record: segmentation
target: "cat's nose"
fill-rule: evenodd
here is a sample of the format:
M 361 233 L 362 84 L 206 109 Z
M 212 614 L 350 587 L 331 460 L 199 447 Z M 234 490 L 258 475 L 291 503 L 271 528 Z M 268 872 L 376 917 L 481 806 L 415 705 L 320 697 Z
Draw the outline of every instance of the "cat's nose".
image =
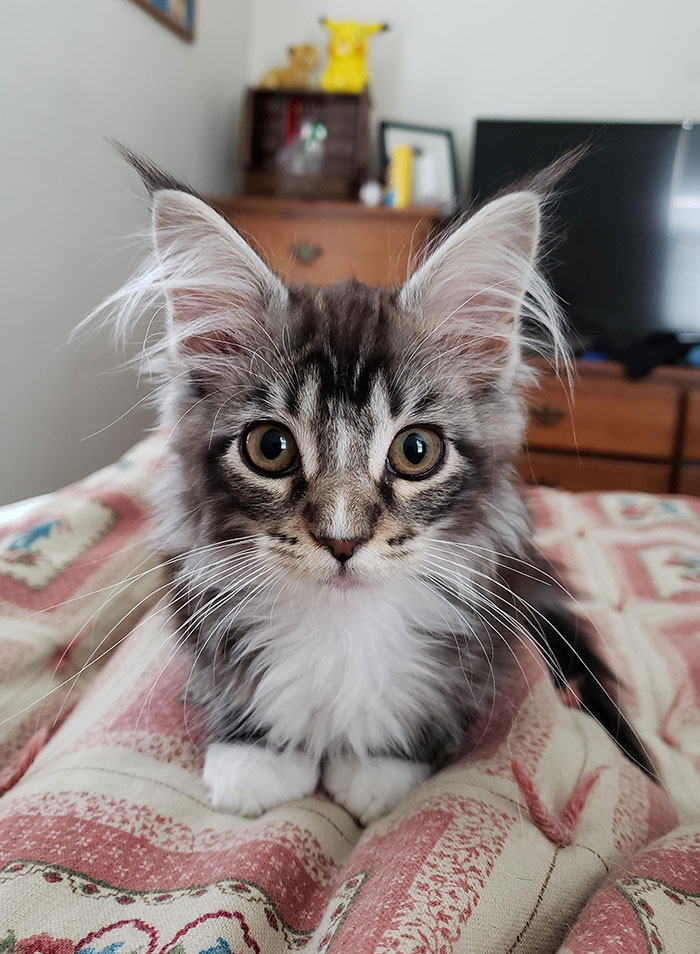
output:
M 344 539 L 336 539 L 320 537 L 316 537 L 317 542 L 322 546 L 328 549 L 339 563 L 346 563 L 353 555 L 357 548 L 366 542 L 366 538 Z

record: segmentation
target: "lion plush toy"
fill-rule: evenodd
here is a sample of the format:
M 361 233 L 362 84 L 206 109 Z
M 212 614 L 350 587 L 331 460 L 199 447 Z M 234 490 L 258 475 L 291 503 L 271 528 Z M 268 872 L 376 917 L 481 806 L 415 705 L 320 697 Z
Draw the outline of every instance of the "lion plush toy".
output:
M 317 52 L 313 44 L 301 44 L 288 47 L 289 63 L 285 66 L 270 69 L 264 74 L 259 83 L 259 87 L 265 89 L 277 89 L 308 88 L 310 84 L 310 73 L 316 66 L 318 62 Z

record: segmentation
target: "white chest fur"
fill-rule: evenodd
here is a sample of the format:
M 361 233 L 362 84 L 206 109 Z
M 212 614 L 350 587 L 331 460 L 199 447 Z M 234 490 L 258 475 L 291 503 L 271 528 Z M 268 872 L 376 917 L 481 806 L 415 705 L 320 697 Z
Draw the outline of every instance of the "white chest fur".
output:
M 412 727 L 424 717 L 434 719 L 444 711 L 446 681 L 455 677 L 445 671 L 445 658 L 436 652 L 435 640 L 425 631 L 455 629 L 458 620 L 444 600 L 416 585 L 392 589 L 382 588 L 330 595 L 298 590 L 277 601 L 268 618 L 259 614 L 246 644 L 257 658 L 249 673 L 256 683 L 252 706 L 257 720 L 270 728 L 273 742 L 304 744 L 317 754 L 345 744 L 359 755 L 410 739 Z

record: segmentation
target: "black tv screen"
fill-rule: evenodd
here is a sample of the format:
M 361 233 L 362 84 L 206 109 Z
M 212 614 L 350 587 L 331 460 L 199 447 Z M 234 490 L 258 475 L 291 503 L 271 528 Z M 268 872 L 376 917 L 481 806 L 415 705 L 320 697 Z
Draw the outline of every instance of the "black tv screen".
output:
M 562 300 L 576 339 L 616 342 L 643 338 L 658 332 L 671 332 L 686 340 L 700 340 L 700 126 L 689 122 L 673 124 L 603 123 L 482 120 L 477 121 L 472 180 L 472 199 L 480 202 L 518 180 L 545 167 L 565 151 L 586 142 L 590 150 L 560 184 L 550 223 L 557 239 L 543 264 Z

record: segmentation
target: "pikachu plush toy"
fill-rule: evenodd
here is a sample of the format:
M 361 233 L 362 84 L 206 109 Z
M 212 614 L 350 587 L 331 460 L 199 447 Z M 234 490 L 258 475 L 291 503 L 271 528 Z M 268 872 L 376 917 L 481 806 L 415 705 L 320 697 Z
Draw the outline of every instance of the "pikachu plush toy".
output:
M 366 61 L 367 40 L 371 35 L 388 30 L 388 23 L 360 23 L 352 21 L 332 21 L 321 17 L 320 22 L 329 32 L 328 63 L 320 78 L 320 86 L 325 92 L 348 93 L 359 93 L 367 86 L 368 80 Z

